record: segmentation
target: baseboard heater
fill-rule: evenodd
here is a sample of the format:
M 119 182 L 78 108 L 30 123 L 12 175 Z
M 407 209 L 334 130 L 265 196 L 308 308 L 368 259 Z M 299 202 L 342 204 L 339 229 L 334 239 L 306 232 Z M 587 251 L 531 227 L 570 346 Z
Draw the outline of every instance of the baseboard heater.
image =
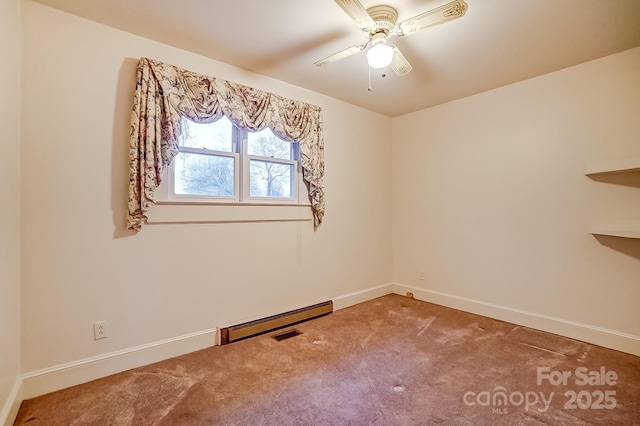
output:
M 322 303 L 256 320 L 220 329 L 220 344 L 223 345 L 236 341 L 286 327 L 315 318 L 329 314 L 333 312 L 333 305 L 332 301 L 328 301 Z

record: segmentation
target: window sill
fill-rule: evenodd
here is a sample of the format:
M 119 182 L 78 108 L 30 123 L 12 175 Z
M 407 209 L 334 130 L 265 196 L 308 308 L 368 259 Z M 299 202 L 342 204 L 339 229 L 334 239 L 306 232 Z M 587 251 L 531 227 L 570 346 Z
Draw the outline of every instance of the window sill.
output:
M 219 223 L 245 223 L 268 222 L 288 222 L 313 221 L 311 208 L 309 204 L 282 204 L 248 203 L 239 204 L 235 203 L 212 203 L 188 201 L 159 201 L 148 210 L 148 224 L 196 224 Z

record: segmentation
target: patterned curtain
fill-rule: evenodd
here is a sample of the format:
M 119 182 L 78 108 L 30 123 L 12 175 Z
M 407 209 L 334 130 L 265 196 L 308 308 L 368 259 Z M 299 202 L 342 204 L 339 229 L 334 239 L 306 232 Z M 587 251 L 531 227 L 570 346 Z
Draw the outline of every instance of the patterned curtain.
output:
M 322 135 L 322 116 L 320 107 L 280 97 L 273 94 L 223 80 L 198 74 L 146 58 L 141 58 L 137 68 L 137 80 L 131 125 L 130 152 L 130 171 L 127 228 L 138 231 L 146 220 L 146 214 L 150 205 L 154 203 L 154 193 L 171 161 L 178 153 L 178 138 L 181 133 L 181 116 L 200 123 L 212 123 L 224 115 L 238 127 L 251 131 L 257 131 L 267 128 L 282 139 L 300 144 L 301 163 L 304 181 L 308 184 L 315 228 L 321 224 L 324 213 L 324 145 Z

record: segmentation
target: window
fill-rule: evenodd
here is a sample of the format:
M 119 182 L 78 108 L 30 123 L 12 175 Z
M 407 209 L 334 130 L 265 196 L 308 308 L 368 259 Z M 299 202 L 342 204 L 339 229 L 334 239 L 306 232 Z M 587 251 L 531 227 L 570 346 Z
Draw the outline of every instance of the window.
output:
M 174 159 L 167 178 L 167 199 L 175 201 L 200 201 L 215 203 L 263 203 L 267 204 L 298 203 L 302 200 L 299 189 L 306 186 L 300 184 L 299 148 L 298 144 L 280 139 L 269 129 L 256 132 L 251 132 L 235 127 L 225 116 L 215 122 L 203 124 L 182 118 L 182 135 L 179 141 L 179 153 Z
M 140 58 L 137 69 L 137 80 L 132 114 L 129 153 L 129 186 L 127 208 L 127 228 L 138 232 L 144 223 L 163 223 L 166 217 L 155 214 L 149 215 L 151 206 L 159 204 L 185 211 L 194 217 L 183 221 L 190 223 L 200 222 L 309 220 L 300 216 L 292 217 L 304 207 L 309 207 L 315 230 L 322 222 L 325 210 L 324 199 L 324 145 L 322 133 L 322 109 L 317 106 L 283 97 L 229 81 L 199 74 L 147 58 Z M 224 110 L 233 110 L 242 114 L 247 123 L 242 127 L 253 127 L 265 122 L 271 127 L 277 126 L 290 138 L 299 138 L 291 148 L 291 157 L 280 158 L 256 149 L 249 152 L 248 134 L 235 134 L 232 126 L 232 148 L 216 146 L 212 149 L 200 143 L 200 139 L 180 142 L 181 137 L 165 130 L 179 127 L 183 117 L 220 117 Z M 209 178 L 218 176 L 209 187 L 196 185 L 195 176 L 185 175 L 177 186 L 174 173 L 192 169 L 200 164 Z M 195 210 L 219 213 L 225 211 L 229 213 L 226 219 L 195 219 Z M 176 167 L 174 158 L 179 152 L 183 151 L 182 164 Z M 289 219 L 283 219 L 277 212 L 289 209 Z M 233 168 L 233 187 L 221 177 L 229 177 Z M 253 218 L 239 218 L 241 212 L 253 214 Z M 299 159 L 304 159 L 304 177 L 299 164 Z M 156 176 L 158 169 L 171 175 Z M 203 203 L 207 208 L 191 209 Z M 198 203 L 198 197 L 207 201 Z M 251 208 L 240 207 L 254 204 Z

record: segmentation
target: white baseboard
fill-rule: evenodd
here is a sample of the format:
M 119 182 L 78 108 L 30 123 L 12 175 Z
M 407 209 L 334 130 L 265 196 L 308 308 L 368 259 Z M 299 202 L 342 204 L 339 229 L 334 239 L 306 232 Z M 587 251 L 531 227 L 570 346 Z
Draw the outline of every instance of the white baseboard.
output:
M 356 292 L 341 296 L 332 299 L 334 310 L 338 310 L 379 297 L 393 293 L 393 284 L 385 284 L 375 287 L 374 287 Z
M 219 330 L 215 328 L 169 339 L 105 354 L 26 373 L 21 376 L 22 389 L 20 398 L 18 398 L 18 406 L 23 399 L 27 399 L 66 388 L 127 370 L 163 360 L 219 344 Z M 334 311 L 392 293 L 392 284 L 387 284 L 338 297 L 332 300 L 334 304 Z
M 21 401 L 41 395 L 145 365 L 205 348 L 218 344 L 218 330 L 215 328 L 106 354 L 23 374 L 16 383 L 12 392 L 1 413 L 0 422 L 15 418 Z M 560 335 L 640 356 L 640 337 L 566 320 L 424 289 L 395 283 L 390 283 L 333 298 L 334 311 L 392 293 L 403 295 L 411 291 L 416 299 Z
M 640 337 L 586 324 L 489 303 L 420 288 L 394 283 L 392 287 L 392 293 L 403 295 L 411 291 L 416 299 L 484 316 L 540 330 L 635 355 L 640 357 Z
M 0 413 L 0 425 L 7 426 L 12 426 L 18 413 L 23 397 L 23 382 L 22 378 L 18 376 Z
M 126 349 L 26 373 L 22 375 L 22 398 L 27 399 L 48 393 L 124 371 L 209 347 L 215 344 L 216 329 L 210 329 Z

